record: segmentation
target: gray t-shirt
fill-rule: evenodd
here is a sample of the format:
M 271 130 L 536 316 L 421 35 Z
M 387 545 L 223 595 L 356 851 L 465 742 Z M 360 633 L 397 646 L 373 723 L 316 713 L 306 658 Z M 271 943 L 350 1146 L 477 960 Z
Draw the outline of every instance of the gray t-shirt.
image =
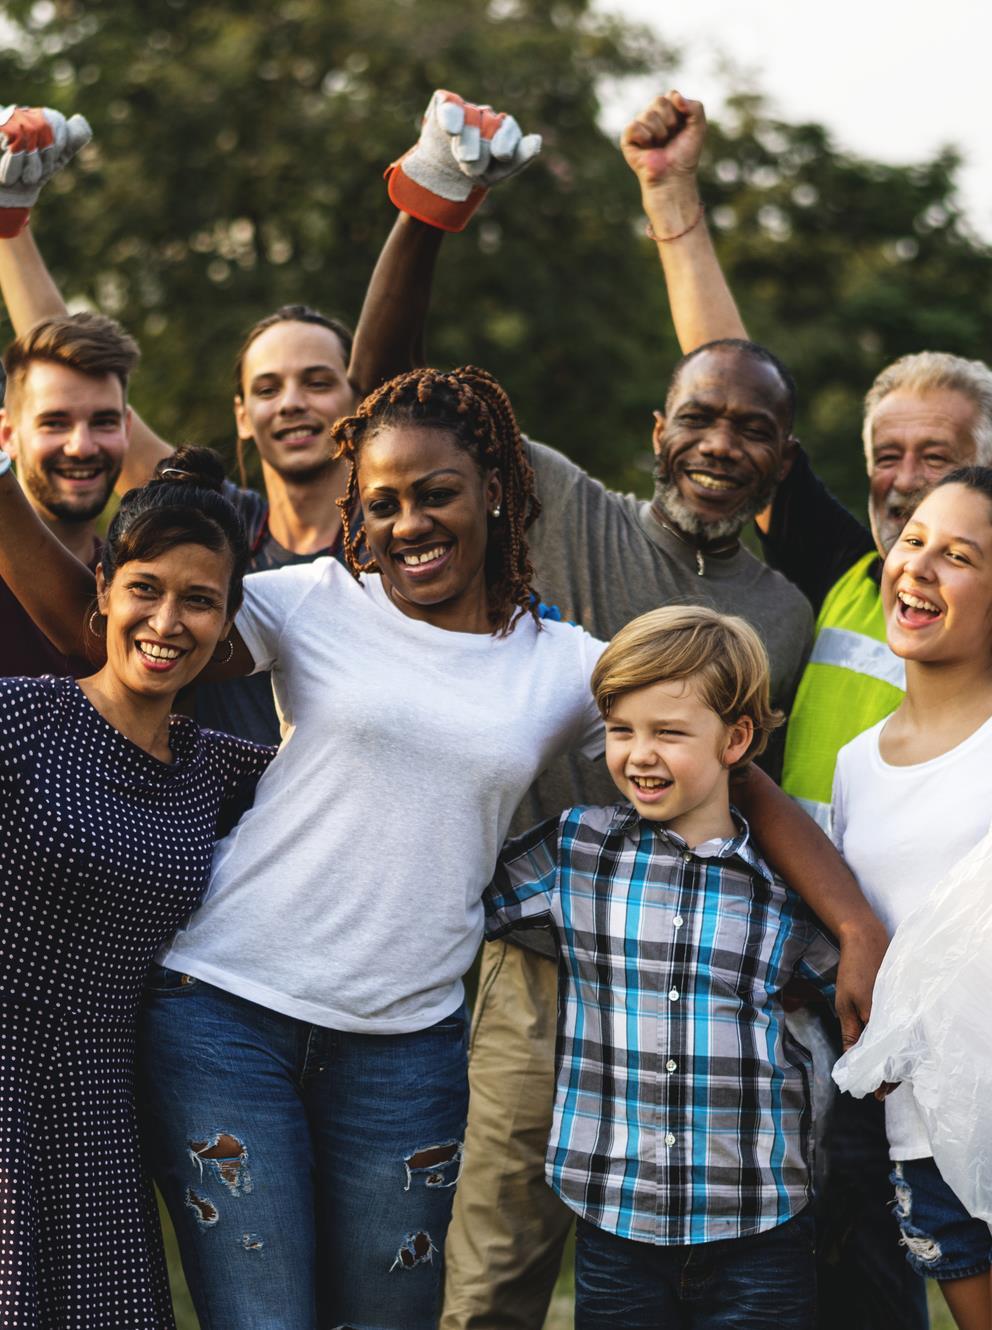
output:
M 596 637 L 607 640 L 636 616 L 665 604 L 700 604 L 745 618 L 757 631 L 769 653 L 773 704 L 788 711 L 812 642 L 813 615 L 808 601 L 791 583 L 741 547 L 725 557 L 707 556 L 700 576 L 695 549 L 657 522 L 647 501 L 609 490 L 558 451 L 528 440 L 528 454 L 534 470 L 541 514 L 528 534 L 537 592 L 545 604 L 558 606 L 564 618 L 581 625 Z M 569 756 L 557 762 L 538 778 L 518 808 L 513 829 L 516 833 L 570 805 L 615 803 L 618 794 L 603 763 Z M 774 741 L 760 764 L 775 777 L 781 766 L 781 742 Z M 546 934 L 536 930 L 526 933 L 527 944 L 550 955 L 552 945 Z

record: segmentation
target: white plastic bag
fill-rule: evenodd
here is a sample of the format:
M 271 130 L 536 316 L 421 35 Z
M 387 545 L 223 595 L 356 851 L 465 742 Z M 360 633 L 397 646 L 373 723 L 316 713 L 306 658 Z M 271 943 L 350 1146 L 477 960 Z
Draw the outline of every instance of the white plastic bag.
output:
M 940 1174 L 972 1215 L 992 1224 L 992 831 L 940 881 L 931 896 L 908 916 L 896 930 L 876 980 L 871 1019 L 857 1044 L 837 1062 L 832 1074 L 840 1089 L 859 1097 L 872 1093 L 883 1081 L 908 1083 L 923 1117 Z

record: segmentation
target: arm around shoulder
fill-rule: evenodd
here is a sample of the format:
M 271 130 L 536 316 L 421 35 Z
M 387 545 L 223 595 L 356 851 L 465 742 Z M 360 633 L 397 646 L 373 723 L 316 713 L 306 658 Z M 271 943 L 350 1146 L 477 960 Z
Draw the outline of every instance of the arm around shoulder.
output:
M 874 980 L 888 943 L 885 929 L 869 905 L 848 866 L 820 828 L 760 770 L 752 766 L 739 773 L 734 785 L 734 798 L 748 818 L 768 862 L 802 898 L 840 942 L 841 950 L 836 1006 L 845 1045 L 855 1042 L 870 1014 Z

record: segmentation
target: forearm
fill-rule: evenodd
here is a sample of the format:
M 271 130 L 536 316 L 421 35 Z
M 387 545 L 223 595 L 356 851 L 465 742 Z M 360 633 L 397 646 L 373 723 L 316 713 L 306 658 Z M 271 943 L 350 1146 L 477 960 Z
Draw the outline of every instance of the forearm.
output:
M 713 247 L 694 176 L 663 188 L 642 191 L 642 204 L 655 236 L 668 294 L 671 315 L 681 350 L 686 354 L 708 342 L 722 338 L 747 338 L 747 332 Z
M 425 363 L 424 332 L 430 302 L 435 264 L 444 232 L 400 212 L 374 268 L 358 322 L 349 367 L 349 378 L 358 396 L 363 397 L 390 378 Z
M 49 272 L 35 241 L 30 226 L 18 236 L 0 241 L 0 288 L 15 334 L 21 336 L 42 319 L 63 315 L 67 312 L 64 300 Z
M 40 520 L 23 494 L 13 472 L 9 471 L 0 478 L 0 575 L 40 629 L 64 654 L 84 656 L 98 664 L 103 656 L 103 642 L 87 631 L 87 619 L 94 605 L 95 579 L 89 569 L 72 555 Z

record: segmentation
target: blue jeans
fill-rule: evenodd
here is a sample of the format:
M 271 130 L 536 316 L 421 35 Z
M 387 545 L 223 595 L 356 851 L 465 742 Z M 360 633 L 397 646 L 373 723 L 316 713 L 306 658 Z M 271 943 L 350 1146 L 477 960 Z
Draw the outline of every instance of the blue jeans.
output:
M 620 1238 L 579 1219 L 577 1225 L 575 1330 L 812 1330 L 815 1318 L 814 1220 L 809 1208 L 782 1225 L 755 1235 L 694 1245 L 666 1247 Z
M 893 1162 L 891 1180 L 895 1190 L 895 1214 L 900 1226 L 908 1264 L 919 1274 L 941 1281 L 949 1281 L 987 1274 L 992 1264 L 992 1237 L 987 1223 L 971 1216 L 952 1189 L 944 1180 L 933 1157 Z
M 869 1098 L 859 1100 L 843 1093 L 836 1098 L 826 1130 L 827 1178 L 822 1194 L 816 1197 L 819 1301 L 818 1330 L 926 1330 L 929 1324 L 925 1282 L 906 1262 L 893 1202 L 883 1104 Z
M 464 1009 L 423 1031 L 393 1037 L 342 1033 L 286 1017 L 195 979 L 155 966 L 149 977 L 139 1029 L 139 1107 L 146 1152 L 176 1229 L 185 1273 L 203 1330 L 430 1330 L 436 1323 L 443 1283 L 442 1254 L 459 1167 L 467 1107 L 466 1020 Z

